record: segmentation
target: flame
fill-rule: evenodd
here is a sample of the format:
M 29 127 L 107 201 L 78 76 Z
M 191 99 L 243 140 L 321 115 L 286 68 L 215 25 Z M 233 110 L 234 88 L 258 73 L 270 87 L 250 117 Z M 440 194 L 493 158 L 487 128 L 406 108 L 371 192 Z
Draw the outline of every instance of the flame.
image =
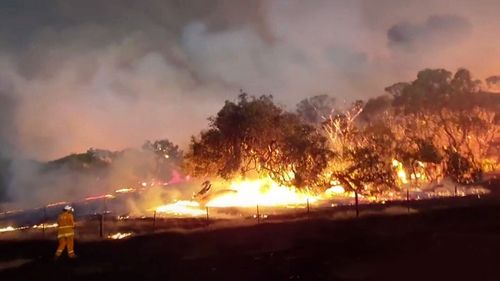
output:
M 395 159 L 393 159 L 392 162 L 393 167 L 396 169 L 397 175 L 401 182 L 401 183 L 406 184 L 408 183 L 408 178 L 406 173 L 401 162 Z
M 111 199 L 116 197 L 110 194 L 104 194 L 106 195 L 93 196 L 87 197 L 83 200 L 88 201 L 100 199 Z
M 123 188 L 115 190 L 115 193 L 128 193 L 133 192 L 136 190 L 133 188 Z
M 59 202 L 51 203 L 46 206 L 47 207 L 51 207 L 61 205 L 65 205 L 70 203 L 65 201 L 61 201 Z
M 190 216 L 202 216 L 206 213 L 201 207 L 199 203 L 195 201 L 181 200 L 171 204 L 167 204 L 156 208 L 156 212 L 161 213 L 174 215 L 179 216 L 189 215 Z
M 133 233 L 129 232 L 124 233 L 118 232 L 117 233 L 111 234 L 106 237 L 109 239 L 113 239 L 115 240 L 122 239 L 132 236 Z
M 269 178 L 260 178 L 262 179 L 250 180 L 236 180 L 231 182 L 228 189 L 223 193 L 208 200 L 205 206 L 212 207 L 252 207 L 257 205 L 266 206 L 282 206 L 306 204 L 308 200 L 311 203 L 317 201 L 318 197 L 308 193 L 297 190 L 295 187 L 290 187 L 282 186 Z
M 9 226 L 1 228 L 0 229 L 0 233 L 9 232 L 20 230 L 26 229 L 29 227 L 25 226 L 19 227 L 14 227 L 10 225 Z
M 325 195 L 330 196 L 338 195 L 346 193 L 344 187 L 338 184 L 335 184 L 325 191 Z
M 12 226 L 6 226 L 8 227 L 0 228 L 0 233 L 7 232 L 9 232 L 17 230 L 17 228 L 15 228 Z
M 304 191 L 299 191 L 293 187 L 282 186 L 278 184 L 270 178 L 262 178 L 251 180 L 234 180 L 228 184 L 228 189 L 219 189 L 210 196 L 200 199 L 206 204 L 191 200 L 180 200 L 173 203 L 160 206 L 155 209 L 159 213 L 181 216 L 203 216 L 207 213 L 203 207 L 219 208 L 230 207 L 254 207 L 258 205 L 263 206 L 282 206 L 305 205 L 307 202 L 312 203 L 318 201 L 320 197 Z M 338 193 L 342 191 L 337 187 L 336 192 Z
M 50 228 L 54 228 L 58 226 L 58 224 L 57 223 L 53 223 L 51 224 L 44 224 L 46 225 L 42 224 L 34 225 L 31 227 L 34 229 L 41 229 L 46 228 L 44 229 Z

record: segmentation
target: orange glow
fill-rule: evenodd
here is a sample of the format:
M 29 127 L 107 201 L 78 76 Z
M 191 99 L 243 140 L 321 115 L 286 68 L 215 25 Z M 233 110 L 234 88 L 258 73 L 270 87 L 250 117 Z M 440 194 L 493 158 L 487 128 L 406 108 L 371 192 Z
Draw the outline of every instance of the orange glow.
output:
M 306 192 L 300 191 L 293 187 L 289 187 L 281 186 L 269 178 L 261 178 L 263 179 L 249 180 L 238 180 L 232 181 L 229 185 L 229 189 L 224 193 L 208 200 L 205 206 L 212 207 L 247 207 L 259 205 L 264 206 L 275 206 L 298 205 L 304 204 L 308 201 L 311 203 L 320 199 L 316 196 Z
M 121 188 L 123 189 L 119 189 L 115 190 L 115 193 L 128 193 L 136 191 L 134 188 Z
M 20 230 L 26 229 L 28 228 L 27 226 L 19 227 L 14 227 L 9 225 L 9 226 L 1 228 L 0 229 L 0 233 L 9 232 Z
M 34 225 L 32 227 L 33 229 L 54 228 L 58 226 L 58 224 L 57 223 L 53 223 L 51 224 L 44 224 L 46 225 L 42 224 Z
M 408 178 L 406 173 L 403 167 L 402 163 L 395 159 L 393 159 L 392 162 L 394 168 L 396 169 L 397 175 L 403 185 L 408 183 Z
M 111 199 L 116 197 L 110 194 L 106 194 L 106 195 L 93 196 L 85 198 L 85 202 L 86 201 L 101 199 Z
M 156 212 L 166 214 L 178 216 L 202 216 L 206 213 L 201 207 L 199 203 L 195 201 L 181 200 L 171 204 L 167 204 L 156 208 Z
M 47 207 L 51 207 L 60 205 L 64 205 L 69 204 L 69 202 L 63 201 L 59 202 L 57 202 L 48 204 Z
M 108 239 L 110 239 L 117 240 L 126 238 L 132 236 L 132 233 L 130 232 L 124 233 L 119 232 L 112 234 L 108 235 Z

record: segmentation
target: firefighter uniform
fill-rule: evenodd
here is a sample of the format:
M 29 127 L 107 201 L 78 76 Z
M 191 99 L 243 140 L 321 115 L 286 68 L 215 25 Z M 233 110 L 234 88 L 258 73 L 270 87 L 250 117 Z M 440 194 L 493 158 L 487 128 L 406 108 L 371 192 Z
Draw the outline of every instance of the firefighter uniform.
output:
M 72 258 L 76 257 L 74 251 L 74 217 L 72 213 L 73 208 L 66 206 L 63 211 L 58 217 L 58 236 L 59 244 L 57 250 L 55 254 L 55 258 L 60 257 L 65 248 L 67 248 L 68 256 Z

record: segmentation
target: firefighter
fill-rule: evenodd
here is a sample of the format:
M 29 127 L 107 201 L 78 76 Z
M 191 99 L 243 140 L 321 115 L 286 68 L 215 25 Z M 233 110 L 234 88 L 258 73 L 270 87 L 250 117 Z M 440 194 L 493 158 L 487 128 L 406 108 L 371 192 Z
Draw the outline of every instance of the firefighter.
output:
M 57 222 L 58 224 L 58 239 L 59 243 L 54 259 L 58 259 L 61 255 L 63 251 L 67 248 L 68 258 L 76 258 L 74 251 L 74 226 L 75 228 L 74 218 L 73 214 L 74 210 L 71 206 L 68 205 L 63 208 L 63 211 L 59 214 Z

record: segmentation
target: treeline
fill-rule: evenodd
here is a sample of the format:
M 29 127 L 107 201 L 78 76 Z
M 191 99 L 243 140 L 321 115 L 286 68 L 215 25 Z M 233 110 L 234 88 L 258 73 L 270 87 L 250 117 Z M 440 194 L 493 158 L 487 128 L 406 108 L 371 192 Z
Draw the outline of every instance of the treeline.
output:
M 481 182 L 483 173 L 500 169 L 499 161 L 500 149 L 500 94 L 486 90 L 499 86 L 500 80 L 496 75 L 483 81 L 474 80 L 468 70 L 460 69 L 454 73 L 441 69 L 427 69 L 419 72 L 415 81 L 397 83 L 386 88 L 386 94 L 364 101 L 356 101 L 350 105 L 338 104 L 334 97 L 323 95 L 307 98 L 299 102 L 295 111 L 289 112 L 274 103 L 272 96 L 253 97 L 242 92 L 236 101 L 227 101 L 217 114 L 209 119 L 209 127 L 191 139 L 187 153 L 168 140 L 146 141 L 141 148 L 113 152 L 108 150 L 90 149 L 86 153 L 74 154 L 46 163 L 30 163 L 30 181 L 26 190 L 35 190 L 42 184 L 39 178 L 49 178 L 48 182 L 53 183 L 55 179 L 73 173 L 72 180 L 84 175 L 92 179 L 113 178 L 112 183 L 116 185 L 145 180 L 169 180 L 172 170 L 183 170 L 184 174 L 199 177 L 218 177 L 229 179 L 239 176 L 268 176 L 280 184 L 320 192 L 337 183 L 355 194 L 374 195 L 400 189 L 404 184 L 413 186 L 439 184 L 446 177 L 459 184 L 473 184 Z M 11 160 L 0 159 L 0 201 L 8 198 L 7 186 L 15 179 Z M 16 177 L 27 178 L 23 173 Z
M 231 178 L 236 176 L 265 175 L 284 185 L 321 191 L 335 184 L 342 184 L 345 188 L 358 194 L 376 194 L 400 188 L 404 184 L 418 185 L 438 183 L 446 177 L 460 184 L 473 184 L 480 181 L 484 172 L 499 169 L 499 154 L 500 95 L 484 90 L 497 80 L 488 79 L 486 84 L 473 78 L 467 69 L 459 69 L 455 74 L 443 69 L 427 69 L 419 72 L 414 81 L 395 84 L 385 89 L 387 94 L 365 101 L 357 101 L 348 107 L 339 108 L 334 98 L 326 95 L 312 97 L 299 102 L 296 112 L 289 112 L 276 105 L 271 96 L 256 97 L 241 93 L 236 101 L 227 101 L 219 112 L 209 120 L 209 128 L 192 138 L 184 165 L 186 172 L 194 176 Z
M 29 199 L 40 204 L 45 199 L 52 200 L 51 194 L 70 197 L 70 199 L 76 199 L 89 194 L 99 194 L 123 187 L 132 187 L 144 181 L 157 183 L 166 182 L 172 179 L 173 173 L 180 171 L 183 155 L 179 147 L 167 139 L 152 141 L 146 141 L 141 148 L 127 149 L 120 151 L 114 151 L 92 148 L 83 153 L 72 154 L 53 161 L 46 162 L 18 159 L 0 159 L 0 203 L 11 201 L 25 201 Z M 58 196 L 53 196 L 58 200 Z

